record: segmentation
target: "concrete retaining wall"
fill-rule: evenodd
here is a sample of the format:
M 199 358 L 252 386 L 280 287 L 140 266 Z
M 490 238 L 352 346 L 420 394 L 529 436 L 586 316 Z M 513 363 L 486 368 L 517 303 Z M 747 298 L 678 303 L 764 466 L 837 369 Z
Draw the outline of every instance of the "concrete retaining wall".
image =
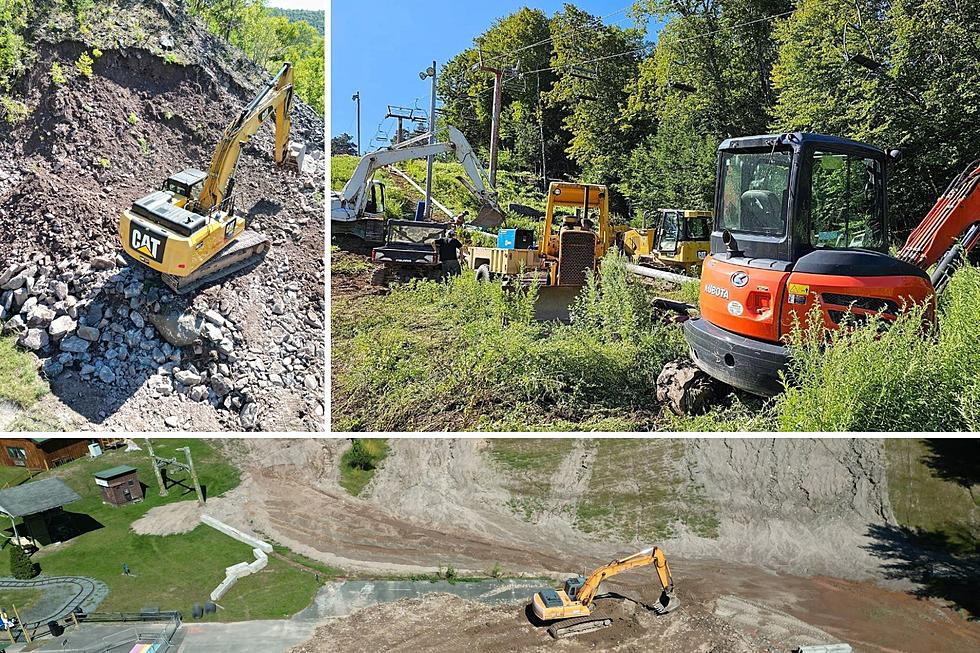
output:
M 226 578 L 210 593 L 210 600 L 217 601 L 241 578 L 257 572 L 266 567 L 268 563 L 267 553 L 273 552 L 273 547 L 267 543 L 243 532 L 207 515 L 202 515 L 201 522 L 235 539 L 252 546 L 255 559 L 253 562 L 241 562 L 226 568 Z

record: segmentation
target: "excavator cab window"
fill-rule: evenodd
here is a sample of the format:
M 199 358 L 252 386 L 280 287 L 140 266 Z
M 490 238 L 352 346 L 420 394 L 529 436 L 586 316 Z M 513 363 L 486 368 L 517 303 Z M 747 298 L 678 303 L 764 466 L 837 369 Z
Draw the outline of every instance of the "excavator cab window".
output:
M 185 184 L 171 178 L 164 181 L 163 190 L 171 192 L 179 196 L 188 198 L 189 203 L 196 202 L 199 198 L 204 184 L 204 180 L 197 182 L 189 187 Z
M 804 216 L 810 243 L 813 248 L 886 250 L 883 201 L 884 185 L 881 162 L 871 157 L 816 150 L 813 154 L 810 189 L 809 216 Z
M 681 220 L 681 214 L 677 211 L 670 210 L 662 212 L 659 226 L 657 230 L 657 250 L 665 254 L 672 254 L 676 253 L 680 236 Z
M 707 216 L 695 216 L 686 220 L 686 236 L 685 240 L 690 241 L 705 241 L 709 240 L 711 231 L 711 218 Z
M 792 155 L 790 150 L 773 149 L 761 152 L 725 152 L 722 159 L 720 184 L 723 190 L 719 223 L 722 229 L 738 232 L 777 237 L 785 236 L 787 219 L 787 200 L 789 189 Z

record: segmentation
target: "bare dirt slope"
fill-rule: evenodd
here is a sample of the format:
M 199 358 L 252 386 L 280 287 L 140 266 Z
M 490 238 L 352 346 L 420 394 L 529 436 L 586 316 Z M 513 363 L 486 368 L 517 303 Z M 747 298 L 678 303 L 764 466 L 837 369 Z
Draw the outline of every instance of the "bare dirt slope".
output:
M 298 174 L 278 167 L 272 162 L 272 126 L 264 126 L 243 150 L 236 175 L 236 209 L 249 217 L 251 228 L 271 238 L 273 250 L 257 268 L 179 299 L 167 291 L 154 274 L 130 267 L 118 256 L 117 217 L 132 201 L 159 187 L 166 177 L 188 166 L 206 170 L 224 128 L 269 77 L 183 12 L 180 3 L 142 0 L 122 4 L 100 18 L 99 27 L 84 38 L 57 9 L 35 26 L 34 64 L 17 85 L 18 95 L 32 111 L 25 122 L 0 127 L 0 322 L 40 359 L 54 394 L 45 407 L 64 427 L 102 430 L 222 429 L 307 430 L 321 428 L 323 412 L 323 227 L 324 129 L 322 118 L 298 100 L 294 103 L 292 138 L 307 143 L 306 165 Z M 192 333 L 179 339 L 157 325 L 156 317 L 173 323 L 183 315 Z M 75 69 L 76 60 L 99 49 L 88 78 Z M 50 72 L 59 65 L 67 79 L 59 84 Z
M 372 607 L 324 625 L 303 651 L 321 650 L 329 643 L 338 650 L 530 650 L 545 645 L 564 650 L 638 650 L 787 651 L 794 645 L 840 640 L 850 642 L 857 651 L 885 653 L 976 649 L 980 644 L 980 628 L 949 608 L 886 586 L 881 568 L 890 561 L 861 553 L 868 525 L 886 523 L 890 516 L 874 442 L 792 440 L 686 441 L 683 463 L 719 513 L 718 537 L 696 536 L 679 526 L 670 538 L 653 541 L 584 533 L 576 527 L 567 506 L 580 505 L 596 487 L 575 474 L 571 491 L 545 494 L 562 507 L 530 516 L 515 508 L 514 479 L 491 456 L 488 440 L 391 440 L 391 453 L 361 497 L 352 497 L 339 486 L 339 459 L 349 443 L 345 440 L 228 442 L 224 444 L 246 471 L 226 519 L 311 557 L 354 572 L 411 574 L 452 566 L 464 572 L 487 572 L 499 561 L 506 573 L 544 575 L 559 580 L 650 544 L 660 544 L 668 554 L 682 608 L 660 619 L 631 603 L 615 603 L 616 626 L 591 638 L 553 644 L 542 630 L 528 625 L 521 605 L 494 607 L 442 596 Z M 602 588 L 648 606 L 657 600 L 660 591 L 640 569 L 609 580 Z M 556 461 L 553 470 L 584 470 L 585 477 L 601 471 L 603 448 L 593 455 L 582 445 L 567 447 L 567 459 Z M 636 476 L 633 489 L 656 510 L 657 500 L 643 485 L 657 481 Z M 831 551 L 837 550 L 842 564 L 834 565 Z M 776 529 L 762 527 L 770 521 L 783 523 Z

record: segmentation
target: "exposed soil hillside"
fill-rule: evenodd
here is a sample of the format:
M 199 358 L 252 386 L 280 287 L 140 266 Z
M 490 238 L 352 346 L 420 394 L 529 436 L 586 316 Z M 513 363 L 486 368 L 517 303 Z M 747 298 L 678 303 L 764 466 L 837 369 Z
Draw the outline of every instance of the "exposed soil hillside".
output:
M 347 440 L 227 442 L 223 445 L 244 469 L 242 487 L 220 509 L 227 520 L 322 562 L 356 573 L 410 575 L 453 566 L 461 573 L 488 573 L 498 562 L 504 573 L 546 576 L 555 582 L 651 544 L 662 545 L 670 562 L 682 607 L 664 617 L 655 617 L 642 606 L 656 602 L 660 590 L 642 568 L 609 580 L 602 587 L 632 600 L 608 603 L 616 618 L 613 629 L 557 644 L 525 618 L 522 604 L 493 607 L 443 595 L 370 607 L 323 625 L 312 640 L 296 651 L 334 650 L 530 650 L 546 646 L 566 650 L 787 651 L 802 644 L 848 641 L 856 651 L 882 653 L 975 649 L 980 643 L 980 627 L 940 602 L 919 599 L 905 591 L 914 581 L 895 575 L 894 560 L 872 534 L 892 527 L 879 441 L 838 440 L 662 440 L 662 446 L 680 446 L 681 455 L 659 460 L 649 440 L 632 441 L 636 467 L 626 467 L 618 483 L 608 470 L 610 461 L 622 461 L 631 441 L 597 449 L 594 441 L 537 440 L 543 456 L 526 449 L 501 450 L 493 440 L 389 440 L 390 453 L 361 496 L 351 497 L 340 485 L 340 464 Z M 640 538 L 616 529 L 582 530 L 599 523 L 578 508 L 596 496 L 605 497 L 616 520 L 639 519 Z M 714 511 L 718 531 L 695 534 L 679 516 Z M 662 539 L 643 521 L 657 512 L 674 516 Z M 143 528 L 153 530 L 155 517 L 174 528 L 175 515 L 149 513 Z M 654 488 L 667 483 L 679 484 L 676 494 L 658 494 Z M 644 464 L 663 473 L 635 475 Z
M 226 125 L 269 77 L 183 12 L 175 2 L 128 2 L 106 14 L 83 42 L 67 17 L 57 13 L 35 25 L 35 61 L 16 88 L 32 113 L 24 123 L 0 126 L 0 319 L 25 347 L 36 352 L 54 395 L 43 406 L 63 427 L 141 430 L 173 428 L 296 430 L 319 429 L 323 413 L 323 226 L 324 130 L 322 118 L 297 99 L 294 103 L 291 138 L 307 143 L 306 166 L 298 173 L 279 168 L 272 161 L 272 128 L 265 125 L 244 149 L 236 174 L 236 208 L 249 216 L 251 228 L 271 238 L 273 249 L 257 268 L 178 299 L 162 286 L 156 274 L 129 266 L 118 255 L 117 217 L 132 201 L 159 187 L 165 177 L 188 166 L 207 170 L 212 151 Z M 98 48 L 89 78 L 74 68 L 82 53 L 93 55 Z M 57 63 L 67 79 L 58 84 L 50 72 Z M 180 338 L 172 333 L 180 317 L 186 327 Z

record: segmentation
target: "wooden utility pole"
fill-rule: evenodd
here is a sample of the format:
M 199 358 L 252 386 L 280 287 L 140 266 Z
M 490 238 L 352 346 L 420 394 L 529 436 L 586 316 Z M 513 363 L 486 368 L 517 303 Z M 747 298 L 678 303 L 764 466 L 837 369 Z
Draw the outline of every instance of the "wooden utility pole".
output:
M 159 465 L 149 438 L 145 438 L 145 439 L 156 479 L 159 487 L 159 496 L 164 497 L 168 495 L 168 492 L 165 486 Z
M 503 69 L 490 67 L 484 64 L 481 50 L 480 55 L 480 62 L 474 65 L 473 69 L 495 74 L 494 80 L 490 151 L 489 180 L 492 187 L 496 188 L 496 177 L 499 143 L 499 128 L 502 99 Z
M 194 466 L 189 446 L 181 448 L 186 454 L 187 463 L 197 496 L 199 506 L 203 506 L 205 503 L 205 499 Z
M 15 605 L 11 604 L 18 624 L 20 625 L 21 631 L 23 633 L 28 644 L 32 643 L 33 639 L 27 629 L 20 617 L 20 616 Z

